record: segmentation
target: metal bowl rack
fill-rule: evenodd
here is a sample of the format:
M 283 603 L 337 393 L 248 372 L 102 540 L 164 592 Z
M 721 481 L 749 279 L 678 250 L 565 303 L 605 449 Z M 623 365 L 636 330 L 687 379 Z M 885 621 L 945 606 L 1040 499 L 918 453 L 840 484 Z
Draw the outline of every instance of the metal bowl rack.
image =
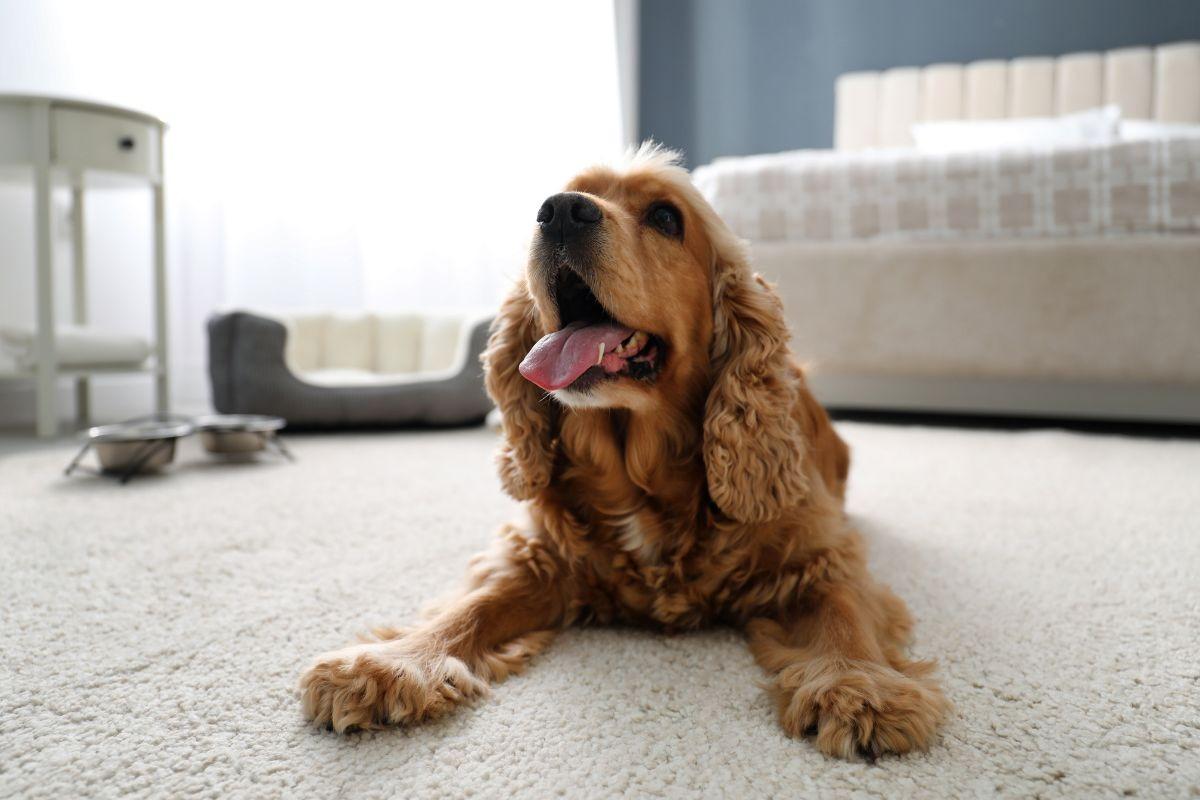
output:
M 215 456 L 242 457 L 264 451 L 274 452 L 291 462 L 295 458 L 279 436 L 279 431 L 285 427 L 286 421 L 278 416 L 240 415 L 206 415 L 198 417 L 166 416 L 139 417 L 116 424 L 93 427 L 87 431 L 85 443 L 63 472 L 67 477 L 78 471 L 114 478 L 121 484 L 128 483 L 135 475 L 158 470 L 173 462 L 178 440 L 198 433 L 206 450 Z M 95 449 L 100 468 L 94 469 L 80 465 L 83 458 L 90 449 Z

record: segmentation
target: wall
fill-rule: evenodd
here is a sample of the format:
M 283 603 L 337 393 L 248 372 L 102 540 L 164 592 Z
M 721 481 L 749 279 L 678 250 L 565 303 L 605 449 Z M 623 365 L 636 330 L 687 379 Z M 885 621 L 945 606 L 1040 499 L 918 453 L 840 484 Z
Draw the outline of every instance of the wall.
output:
M 855 70 L 1072 52 L 1200 39 L 1200 2 L 1194 0 L 814 0 L 642 0 L 640 14 L 639 132 L 684 150 L 691 165 L 706 163 L 716 157 L 832 145 L 834 82 L 839 74 Z

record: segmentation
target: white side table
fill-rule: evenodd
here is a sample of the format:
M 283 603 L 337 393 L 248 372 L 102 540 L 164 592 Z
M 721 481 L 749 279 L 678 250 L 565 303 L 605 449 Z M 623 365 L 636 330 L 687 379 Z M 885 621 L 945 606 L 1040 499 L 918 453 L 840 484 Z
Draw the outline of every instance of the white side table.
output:
M 122 108 L 50 97 L 0 94 L 0 170 L 8 174 L 12 167 L 32 169 L 34 183 L 36 276 L 36 365 L 32 370 L 15 372 L 0 377 L 36 380 L 37 434 L 46 437 L 57 433 L 56 385 L 60 374 L 75 377 L 79 419 L 85 423 L 89 414 L 89 375 L 102 372 L 141 372 L 154 374 L 157 412 L 168 413 L 167 328 L 162 142 L 166 124 L 153 116 Z M 86 324 L 86 253 L 84 231 L 84 201 L 85 173 L 88 188 L 134 184 L 150 185 L 153 195 L 153 290 L 155 339 L 153 362 L 138 368 L 84 368 L 60 370 L 55 345 L 51 224 L 53 184 L 63 178 L 72 190 L 73 322 Z

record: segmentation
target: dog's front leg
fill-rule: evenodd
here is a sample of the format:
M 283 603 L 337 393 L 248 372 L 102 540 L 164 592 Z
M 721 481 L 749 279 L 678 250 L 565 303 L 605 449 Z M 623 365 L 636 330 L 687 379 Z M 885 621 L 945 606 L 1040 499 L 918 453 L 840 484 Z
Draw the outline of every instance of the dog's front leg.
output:
M 521 669 L 568 621 L 574 589 L 559 560 L 539 540 L 510 527 L 502 532 L 493 550 L 476 558 L 463 591 L 441 604 L 428 620 L 411 629 L 377 631 L 379 638 L 320 655 L 301 678 L 299 687 L 305 712 L 317 725 L 327 725 L 338 731 L 413 722 L 434 717 L 486 692 L 489 684 Z
M 934 663 L 908 660 L 902 652 L 911 628 L 911 620 L 903 602 L 885 587 L 875 583 L 863 569 L 859 574 L 817 584 L 799 607 L 777 619 L 755 618 L 747 626 L 750 647 L 757 661 L 771 676 L 781 724 L 791 736 L 815 734 L 817 747 L 827 754 L 847 758 L 859 753 L 870 759 L 887 752 L 900 753 L 928 747 L 949 706 L 932 675 Z

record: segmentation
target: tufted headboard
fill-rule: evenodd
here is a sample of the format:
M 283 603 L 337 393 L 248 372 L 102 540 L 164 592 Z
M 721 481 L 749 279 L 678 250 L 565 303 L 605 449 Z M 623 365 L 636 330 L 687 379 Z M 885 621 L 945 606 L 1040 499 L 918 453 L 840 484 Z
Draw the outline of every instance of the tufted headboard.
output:
M 1200 42 L 1183 42 L 1151 48 L 1143 47 L 1045 57 L 979 61 L 968 64 L 935 64 L 921 68 L 904 67 L 878 72 L 857 72 L 841 75 L 836 83 L 835 148 L 839 150 L 911 146 L 911 124 L 929 120 L 1052 116 L 1110 104 L 1120 105 L 1123 118 L 1156 120 L 1164 122 L 1200 123 Z

